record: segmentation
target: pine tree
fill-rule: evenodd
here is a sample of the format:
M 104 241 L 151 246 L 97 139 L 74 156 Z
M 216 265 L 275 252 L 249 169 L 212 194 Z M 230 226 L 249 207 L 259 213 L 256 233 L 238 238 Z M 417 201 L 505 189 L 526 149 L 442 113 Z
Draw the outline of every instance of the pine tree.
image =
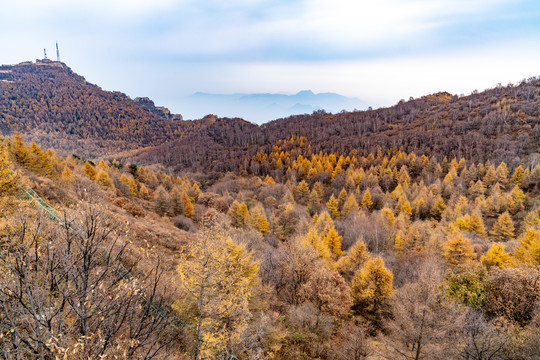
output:
M 475 254 L 471 245 L 470 246 L 470 241 L 461 235 L 457 235 L 449 239 L 448 242 L 444 248 L 444 252 L 443 255 L 448 264 L 452 266 L 455 266 L 470 260 L 476 259 L 476 252 Z
M 498 217 L 497 222 L 493 226 L 489 234 L 497 241 L 507 241 L 514 237 L 514 227 L 513 222 L 508 211 L 506 211 Z
M 376 257 L 365 262 L 362 268 L 357 271 L 352 279 L 351 292 L 355 311 L 374 321 L 376 325 L 380 325 L 382 318 L 389 313 L 393 291 L 393 275 L 384 265 L 382 258 Z

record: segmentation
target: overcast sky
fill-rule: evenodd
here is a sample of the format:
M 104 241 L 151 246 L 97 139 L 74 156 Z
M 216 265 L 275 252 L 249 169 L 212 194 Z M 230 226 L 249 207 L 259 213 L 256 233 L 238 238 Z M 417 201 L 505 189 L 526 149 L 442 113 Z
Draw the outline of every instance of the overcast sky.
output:
M 59 42 L 61 59 L 76 72 L 105 89 L 123 91 L 132 97 L 147 96 L 181 114 L 178 98 L 197 92 L 222 93 L 261 93 L 266 92 L 291 94 L 307 88 L 317 92 L 333 92 L 360 99 L 374 107 L 391 105 L 402 99 L 443 91 L 460 94 L 540 75 L 540 0 L 498 0 L 239 0 L 1 0 L 0 5 L 0 63 L 11 64 L 43 57 L 43 48 L 47 49 L 49 58 L 55 59 L 55 41 Z

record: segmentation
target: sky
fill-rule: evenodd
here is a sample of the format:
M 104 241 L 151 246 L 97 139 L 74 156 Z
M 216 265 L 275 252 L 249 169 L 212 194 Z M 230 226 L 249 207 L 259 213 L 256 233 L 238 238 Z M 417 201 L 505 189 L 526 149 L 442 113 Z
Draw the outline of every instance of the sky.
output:
M 540 0 L 215 0 L 1 0 L 0 5 L 0 64 L 13 64 L 43 57 L 45 47 L 50 58 L 55 59 L 55 41 L 59 43 L 61 60 L 88 81 L 108 90 L 121 91 L 132 97 L 146 96 L 180 114 L 186 97 L 197 92 L 218 94 L 251 93 L 293 94 L 308 89 L 316 93 L 331 92 L 360 99 L 368 107 L 391 106 L 400 100 L 445 91 L 458 95 L 519 81 L 540 74 Z M 210 112 L 201 108 L 201 114 L 189 114 L 202 116 Z

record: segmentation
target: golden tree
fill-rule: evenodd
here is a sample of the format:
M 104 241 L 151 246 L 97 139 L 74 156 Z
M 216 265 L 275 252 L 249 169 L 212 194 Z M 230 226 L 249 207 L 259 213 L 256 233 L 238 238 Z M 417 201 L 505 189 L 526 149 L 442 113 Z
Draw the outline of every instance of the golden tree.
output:
M 148 200 L 149 198 L 149 192 L 147 187 L 143 184 L 141 184 L 139 191 L 139 196 L 141 199 Z
M 329 211 L 335 219 L 336 218 L 340 216 L 340 214 L 338 207 L 339 205 L 337 200 L 334 196 L 333 194 L 330 198 L 326 205 Z
M 298 203 L 302 204 L 306 204 L 309 198 L 310 192 L 309 186 L 305 180 L 302 180 L 294 189 L 293 191 L 294 195 L 297 200 Z
M 115 188 L 112 180 L 107 173 L 103 170 L 99 170 L 96 175 L 95 180 L 97 183 L 106 189 L 113 189 Z
M 19 179 L 18 175 L 11 171 L 9 162 L 7 149 L 3 143 L 0 143 L 0 195 L 5 196 L 10 194 L 17 188 Z
M 96 176 L 96 171 L 92 165 L 88 162 L 86 162 L 84 166 L 84 171 L 89 178 L 93 180 Z
M 331 228 L 326 234 L 324 237 L 324 242 L 330 250 L 333 256 L 336 258 L 342 255 L 343 253 L 342 248 L 341 250 L 342 240 L 342 236 L 339 235 L 335 228 Z
M 195 334 L 195 349 L 194 360 L 226 357 L 230 348 L 241 341 L 251 315 L 248 305 L 257 276 L 259 266 L 257 262 L 253 261 L 245 245 L 236 243 L 229 237 L 225 236 L 222 230 L 210 219 L 203 219 L 203 226 L 198 235 L 197 240 L 192 242 L 189 251 L 185 250 L 180 254 L 180 264 L 178 268 L 182 283 L 192 303 L 196 308 L 194 330 Z M 190 306 L 179 301 L 173 307 L 178 311 L 183 311 Z
M 373 203 L 369 189 L 366 189 L 361 202 L 362 207 L 366 208 L 367 209 L 371 209 Z
M 356 272 L 352 281 L 351 293 L 356 311 L 379 324 L 383 316 L 387 314 L 390 308 L 393 291 L 393 275 L 385 266 L 381 257 L 376 257 L 365 262 L 364 266 Z
M 522 186 L 523 188 L 524 170 L 523 168 L 520 164 L 514 171 L 510 181 L 521 188 Z
M 474 252 L 469 240 L 461 235 L 456 235 L 458 236 L 451 237 L 444 248 L 443 256 L 450 266 L 454 266 L 470 260 L 476 259 L 476 254 Z
M 344 204 L 342 208 L 342 214 L 345 216 L 350 214 L 359 209 L 359 206 L 356 200 L 356 198 L 353 192 L 351 192 Z
M 499 243 L 500 244 L 495 244 L 490 248 L 486 254 L 481 256 L 481 262 L 488 267 L 496 266 L 500 268 L 508 266 L 511 262 L 510 254 L 505 251 L 504 245 Z
M 515 257 L 524 264 L 528 266 L 536 266 L 540 265 L 540 230 L 531 228 L 527 228 L 525 232 L 518 239 L 520 244 L 515 250 Z
M 187 193 L 184 192 L 182 196 L 184 204 L 184 212 L 185 216 L 190 217 L 194 216 L 193 215 L 193 206 L 191 200 L 187 194 Z
M 337 268 L 344 278 L 349 281 L 351 280 L 357 270 L 361 268 L 366 261 L 370 259 L 370 255 L 367 249 L 367 247 L 363 239 L 358 239 L 348 251 L 346 255 L 342 256 L 337 263 Z
M 495 240 L 500 241 L 506 241 L 514 237 L 514 225 L 509 213 L 506 211 L 498 217 L 497 222 L 493 226 L 490 232 L 490 234 Z

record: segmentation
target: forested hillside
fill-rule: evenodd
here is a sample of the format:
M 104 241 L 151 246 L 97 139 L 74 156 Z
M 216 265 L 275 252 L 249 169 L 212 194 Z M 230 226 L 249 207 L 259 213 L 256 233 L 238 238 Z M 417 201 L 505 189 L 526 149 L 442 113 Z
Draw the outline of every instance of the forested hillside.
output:
M 538 162 L 540 138 L 540 80 L 534 77 L 514 85 L 501 86 L 464 96 L 441 93 L 400 102 L 395 106 L 373 110 L 332 114 L 322 111 L 280 119 L 258 126 L 237 118 L 231 119 L 210 115 L 201 120 L 189 121 L 172 121 L 156 115 L 164 112 L 152 106 L 150 99 L 134 101 L 122 93 L 104 91 L 75 74 L 65 64 L 49 61 L 0 67 L 0 129 L 6 136 L 18 130 L 25 138 L 55 149 L 63 154 L 75 153 L 87 157 L 106 155 L 112 156 L 124 150 L 148 148 L 132 160 L 138 162 L 163 164 L 177 171 L 189 168 L 193 170 L 237 171 L 242 170 L 253 172 L 251 159 L 262 148 L 268 152 L 276 142 L 294 136 L 306 137 L 311 143 L 310 153 L 335 152 L 346 154 L 353 150 L 362 155 L 393 149 L 434 157 L 439 160 L 455 157 L 475 161 L 505 161 L 509 166 L 534 165 Z
M 172 121 L 160 117 L 122 93 L 104 91 L 97 86 L 86 82 L 84 78 L 74 73 L 63 63 L 42 60 L 35 63 L 23 63 L 13 66 L 0 66 L 0 131 L 7 135 L 16 131 L 44 146 L 54 148 L 58 151 L 67 154 L 75 153 L 85 156 L 95 156 L 150 146 L 154 146 L 188 134 L 192 129 L 204 125 L 199 122 Z
M 276 141 L 295 136 L 305 136 L 311 143 L 309 154 L 321 151 L 347 154 L 353 150 L 362 155 L 395 148 L 405 151 L 434 157 L 440 160 L 455 157 L 475 161 L 503 161 L 512 166 L 523 164 L 535 164 L 539 161 L 540 143 L 540 79 L 532 78 L 517 85 L 499 86 L 493 89 L 461 97 L 445 93 L 441 93 L 401 102 L 394 106 L 375 110 L 329 114 L 323 111 L 273 121 L 258 128 L 250 127 L 239 137 L 238 122 L 229 121 L 229 125 L 220 127 L 219 136 L 207 130 L 193 138 L 184 138 L 150 150 L 138 157 L 142 161 L 157 162 L 172 166 L 179 170 L 186 167 L 209 168 L 219 171 L 228 170 L 252 170 L 253 163 L 249 161 L 262 146 L 268 152 Z
M 294 137 L 276 143 L 271 152 L 259 151 L 252 161 L 268 165 L 269 175 L 223 174 L 216 178 L 179 177 L 133 164 L 90 162 L 71 157 L 64 158 L 15 137 L 1 142 L 0 185 L 2 208 L 0 263 L 1 269 L 0 347 L 5 358 L 29 357 L 108 358 L 166 358 L 225 359 L 233 355 L 241 359 L 271 358 L 282 359 L 455 359 L 530 359 L 540 357 L 540 202 L 540 166 L 510 168 L 504 163 L 475 163 L 462 159 L 441 160 L 390 149 L 366 156 L 346 156 L 339 153 L 321 153 L 306 157 L 299 154 L 312 146 L 307 139 Z M 58 223 L 51 220 L 18 194 L 29 185 L 66 217 Z M 135 276 L 125 277 L 125 268 Z
M 211 115 L 196 121 L 171 121 L 160 118 L 122 94 L 105 92 L 74 74 L 61 63 L 49 62 L 1 68 L 1 115 L 4 137 L 0 137 L 0 358 L 147 359 L 540 359 L 540 117 L 540 80 L 532 78 L 521 83 L 460 97 L 442 93 L 402 102 L 391 108 L 336 114 L 322 112 L 276 120 L 261 127 L 237 118 L 221 118 Z

